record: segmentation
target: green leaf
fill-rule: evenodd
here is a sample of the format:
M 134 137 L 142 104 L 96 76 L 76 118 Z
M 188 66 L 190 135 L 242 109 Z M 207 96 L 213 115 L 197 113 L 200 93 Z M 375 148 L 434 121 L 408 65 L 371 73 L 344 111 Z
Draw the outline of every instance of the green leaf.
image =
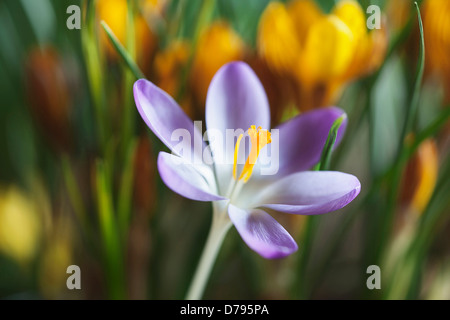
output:
M 115 299 L 123 299 L 125 293 L 124 286 L 124 272 L 122 251 L 119 232 L 118 231 L 117 220 L 114 213 L 114 207 L 112 198 L 111 185 L 107 172 L 109 171 L 106 163 L 99 160 L 96 167 L 96 180 L 97 206 L 99 218 L 100 231 L 103 243 L 107 282 L 110 298 Z
M 419 27 L 420 35 L 420 46 L 419 57 L 415 80 L 414 89 L 412 96 L 410 105 L 407 111 L 406 118 L 402 133 L 401 138 L 399 142 L 401 146 L 402 145 L 406 137 L 414 128 L 415 123 L 420 100 L 421 86 L 423 78 L 425 63 L 425 48 L 423 26 L 419 7 L 417 2 L 415 2 L 418 18 Z M 398 150 L 398 158 L 400 158 L 402 150 Z
M 133 164 L 134 156 L 136 149 L 136 142 L 134 141 L 129 145 L 123 172 L 122 172 L 120 185 L 118 199 L 118 210 L 117 208 L 118 225 L 122 238 L 125 243 L 129 226 L 132 209 L 133 181 L 134 169 Z
M 417 150 L 417 149 L 423 141 L 437 134 L 442 127 L 450 120 L 450 105 L 445 107 L 441 113 L 436 117 L 434 121 L 421 131 L 416 136 L 411 147 L 405 150 L 407 159 Z
M 336 119 L 331 127 L 325 144 L 323 149 L 320 161 L 313 169 L 317 171 L 324 170 L 329 170 L 331 157 L 337 137 L 338 131 L 342 124 L 347 119 L 347 115 L 343 113 L 343 115 Z
M 86 210 L 83 201 L 82 195 L 69 159 L 68 156 L 63 156 L 61 162 L 63 177 L 69 198 L 71 204 L 78 220 L 81 226 L 86 230 L 89 222 L 87 218 Z
M 240 35 L 245 42 L 245 43 L 254 48 L 256 44 L 257 33 L 259 21 L 261 15 L 270 1 L 268 0 L 249 0 L 245 1 L 237 0 L 220 0 L 218 2 L 219 14 L 225 19 L 230 22 L 233 27 Z
M 105 112 L 106 106 L 105 90 L 103 78 L 104 74 L 104 62 L 100 51 L 97 34 L 95 26 L 95 21 L 96 14 L 94 1 L 90 0 L 85 0 L 83 3 L 83 8 L 82 10 L 84 14 L 83 27 L 81 30 L 81 41 L 85 67 L 86 67 L 88 81 L 92 102 L 96 127 L 97 131 L 99 148 L 103 153 L 107 138 L 107 126 L 109 122 L 108 116 L 109 112 Z
M 137 79 L 141 79 L 146 78 L 144 74 L 140 69 L 137 64 L 132 58 L 130 54 L 128 52 L 120 42 L 111 29 L 107 24 L 105 21 L 101 21 L 101 25 L 105 31 L 114 48 L 123 60 L 123 61 L 128 67 L 131 71 L 135 77 Z
M 397 154 L 402 145 L 399 141 L 402 141 L 401 137 L 401 129 L 404 124 L 404 114 L 407 103 L 407 85 L 401 59 L 394 55 L 386 64 L 382 70 L 372 90 L 371 98 L 370 119 L 371 140 L 370 147 L 370 155 L 372 172 L 377 176 L 381 175 L 389 169 L 396 159 Z

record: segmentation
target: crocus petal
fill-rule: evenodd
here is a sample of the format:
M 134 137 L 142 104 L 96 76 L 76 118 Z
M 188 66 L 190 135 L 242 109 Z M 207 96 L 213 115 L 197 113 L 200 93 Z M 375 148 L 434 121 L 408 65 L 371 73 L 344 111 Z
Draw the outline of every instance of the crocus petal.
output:
M 345 206 L 349 203 L 359 194 L 361 187 L 359 180 L 354 176 L 349 174 L 331 171 L 306 171 L 290 175 L 262 189 L 251 205 L 253 207 L 261 207 L 283 212 L 295 214 L 309 215 L 322 214 L 337 210 Z
M 225 189 L 231 178 L 234 150 L 234 145 L 232 139 L 226 139 L 227 133 L 233 135 L 235 129 L 245 133 L 253 124 L 257 127 L 261 126 L 264 129 L 270 129 L 270 111 L 267 97 L 263 87 L 260 81 L 254 72 L 246 63 L 240 62 L 232 62 L 223 66 L 215 75 L 209 87 L 207 95 L 205 116 L 208 134 L 218 133 L 210 142 L 211 149 L 214 154 L 214 160 L 216 167 L 221 166 L 223 167 L 216 170 L 221 189 Z
M 335 107 L 329 107 L 308 112 L 300 115 L 280 125 L 275 129 L 279 129 L 279 142 L 277 146 L 274 146 L 274 140 L 268 147 L 272 152 L 266 154 L 273 154 L 271 159 L 265 159 L 263 153 L 258 161 L 265 163 L 272 161 L 278 161 L 278 168 L 277 177 L 282 177 L 296 172 L 308 170 L 317 163 L 318 163 L 330 129 L 335 120 L 345 113 L 344 111 Z M 338 132 L 335 147 L 339 144 L 345 131 L 347 121 L 345 119 Z M 278 147 L 278 156 L 273 151 L 275 147 Z
M 140 79 L 134 85 L 134 94 L 135 100 L 139 113 L 148 126 L 161 141 L 174 152 L 192 162 L 197 163 L 202 163 L 202 157 L 203 151 L 206 146 L 201 131 L 195 126 L 193 121 L 189 118 L 171 96 L 150 82 L 144 79 Z
M 229 216 L 236 228 L 242 238 L 250 248 L 265 258 L 271 259 L 276 258 L 281 258 L 291 254 L 296 251 L 298 247 L 295 241 L 287 231 L 272 217 L 267 213 L 258 209 L 244 210 L 230 204 L 228 208 L 228 212 Z
M 211 167 L 201 164 L 196 165 L 196 164 L 187 163 L 183 158 L 163 152 L 160 152 L 158 158 L 157 165 L 161 178 L 166 185 L 175 192 L 189 199 L 201 201 L 211 201 L 224 200 L 224 198 L 218 195 L 213 173 Z
M 240 129 L 247 130 L 251 125 L 260 126 L 265 129 L 269 129 L 270 125 L 270 113 L 268 101 L 265 91 L 260 81 L 252 69 L 245 62 L 233 62 L 225 65 L 217 72 L 212 80 L 208 90 L 206 104 L 206 123 L 207 129 L 218 129 L 224 132 L 227 129 Z

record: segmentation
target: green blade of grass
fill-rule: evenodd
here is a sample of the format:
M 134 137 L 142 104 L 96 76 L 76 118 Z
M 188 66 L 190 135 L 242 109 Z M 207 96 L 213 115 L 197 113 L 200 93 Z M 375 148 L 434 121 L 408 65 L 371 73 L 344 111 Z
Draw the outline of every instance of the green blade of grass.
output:
M 95 2 L 91 0 L 83 1 L 84 26 L 81 30 L 81 39 L 83 55 L 85 62 L 90 92 L 94 109 L 94 117 L 96 122 L 98 139 L 97 143 L 102 154 L 106 145 L 107 135 L 108 130 L 106 126 L 109 122 L 105 110 L 106 101 L 105 96 L 105 91 L 103 77 L 104 66 L 99 46 L 97 34 L 95 28 Z
M 104 258 L 106 274 L 105 273 L 110 299 L 123 299 L 125 295 L 124 274 L 124 270 L 121 244 L 117 224 L 117 220 L 114 213 L 114 208 L 111 193 L 111 185 L 107 175 L 108 169 L 105 162 L 98 161 L 96 168 L 96 178 L 97 206 L 99 218 L 100 230 L 103 243 L 104 253 Z
M 403 171 L 408 159 L 406 150 L 409 146 L 404 142 L 406 137 L 413 129 L 419 104 L 420 91 L 424 72 L 425 56 L 425 47 L 422 21 L 419 7 L 416 1 L 415 4 L 416 7 L 420 33 L 420 51 L 414 85 L 414 91 L 411 98 L 404 125 L 402 131 L 398 152 L 393 166 L 392 175 L 388 181 L 390 188 L 388 195 L 386 207 L 379 217 L 377 226 L 372 222 L 373 229 L 379 236 L 380 240 L 377 244 L 368 250 L 367 250 L 366 262 L 373 261 L 377 264 L 383 256 L 390 238 L 393 226 L 393 222 L 395 215 L 395 210 L 397 206 L 401 181 Z
M 323 171 L 329 169 L 331 160 L 331 156 L 333 152 L 339 130 L 343 123 L 347 118 L 347 114 L 343 114 L 343 115 L 336 119 L 330 128 L 328 136 L 326 142 L 322 151 L 320 162 L 314 167 L 314 170 L 319 171 L 319 170 Z
M 122 238 L 123 242 L 126 243 L 126 238 L 129 227 L 131 213 L 132 211 L 133 180 L 134 170 L 133 163 L 134 165 L 134 157 L 136 149 L 136 142 L 132 142 L 129 147 L 124 165 L 124 169 L 121 177 L 121 181 L 119 190 L 118 201 L 118 211 L 117 215 L 118 221 L 118 225 Z
M 320 224 L 321 218 L 320 216 L 308 216 L 306 220 L 304 230 L 301 241 L 303 249 L 299 256 L 297 263 L 297 270 L 298 274 L 292 290 L 293 297 L 297 299 L 303 299 L 308 298 L 311 291 L 311 281 L 307 281 L 306 273 L 307 265 L 311 252 L 313 241 Z M 338 132 L 344 122 L 347 118 L 347 114 L 344 114 L 336 119 L 330 128 L 328 136 L 322 151 L 320 162 L 312 169 L 316 171 L 323 170 L 329 170 L 331 158 L 337 138 Z
M 128 52 L 120 42 L 112 30 L 105 21 L 101 21 L 101 25 L 106 33 L 113 46 L 116 51 L 133 74 L 136 79 L 144 79 L 146 78 L 144 74 L 140 69 L 137 64 L 132 58 Z
M 417 2 L 415 2 L 418 18 L 419 27 L 420 35 L 420 46 L 418 64 L 416 72 L 413 94 L 411 100 L 410 106 L 407 111 L 406 118 L 402 132 L 401 136 L 400 145 L 403 145 L 406 137 L 411 131 L 414 125 L 419 105 L 421 88 L 424 73 L 425 61 L 425 47 L 423 26 L 419 7 Z M 398 158 L 401 158 L 402 149 L 400 147 L 399 151 Z
M 433 122 L 420 132 L 417 134 L 411 147 L 406 150 L 406 157 L 409 158 L 415 151 L 423 141 L 433 136 L 441 129 L 443 125 L 445 125 L 450 118 L 450 105 L 444 108 L 443 110 L 436 118 Z

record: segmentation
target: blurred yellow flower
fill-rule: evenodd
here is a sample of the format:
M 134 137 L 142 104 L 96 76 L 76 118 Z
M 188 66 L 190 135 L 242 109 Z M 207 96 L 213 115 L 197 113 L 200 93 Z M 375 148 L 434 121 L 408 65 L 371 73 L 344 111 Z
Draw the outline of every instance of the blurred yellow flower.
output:
M 243 42 L 229 24 L 223 21 L 216 21 L 209 26 L 201 33 L 195 51 L 190 76 L 190 81 L 193 91 L 195 100 L 197 105 L 204 107 L 208 88 L 211 81 L 215 73 L 226 63 L 236 60 L 243 60 L 245 48 Z
M 163 14 L 163 12 L 166 7 L 170 1 L 171 0 L 138 0 L 138 2 L 143 11 L 145 15 L 150 15 L 148 16 L 156 17 L 154 16 L 161 17 Z
M 409 0 L 399 0 L 395 1 L 388 1 L 386 8 L 388 27 L 392 30 L 398 32 L 405 27 L 407 23 L 411 13 L 415 9 L 413 1 Z
M 98 0 L 96 5 L 99 21 L 105 21 L 109 26 L 117 37 L 121 44 L 126 45 L 127 25 L 127 10 L 128 12 L 127 0 Z M 136 47 L 137 61 L 143 70 L 148 70 L 150 58 L 157 45 L 157 38 L 148 25 L 144 17 L 140 14 L 136 14 L 134 23 L 135 31 L 135 43 Z M 146 10 L 142 10 L 147 14 L 154 12 L 160 14 L 163 6 L 165 5 L 165 1 L 149 0 L 145 0 L 138 3 Z M 102 47 L 106 50 L 110 58 L 116 59 L 118 56 L 114 48 L 111 44 L 105 32 L 100 29 Z
M 427 55 L 426 59 L 427 69 L 432 72 L 436 73 L 441 79 L 446 87 L 447 100 L 450 101 L 450 17 L 450 1 L 446 0 L 425 0 L 423 4 L 423 23 L 426 51 Z
M 410 160 L 405 170 L 402 189 L 402 201 L 409 209 L 418 214 L 423 213 L 433 193 L 435 185 L 437 181 L 439 164 L 438 148 L 434 140 L 428 139 L 421 143 L 416 152 Z
M 294 0 L 285 5 L 279 2 L 273 2 L 269 4 L 262 15 L 259 23 L 257 45 L 258 53 L 267 63 L 271 69 L 281 74 L 294 76 L 298 86 L 297 95 L 298 107 L 303 110 L 329 105 L 338 99 L 343 88 L 348 82 L 370 73 L 380 66 L 383 60 L 387 45 L 387 34 L 383 27 L 369 32 L 366 26 L 366 16 L 358 2 L 354 0 L 342 0 L 336 4 L 331 13 L 327 15 L 322 12 L 312 0 Z
M 172 96 L 177 96 L 180 84 L 182 70 L 185 68 L 188 61 L 190 46 L 186 41 L 176 40 L 169 44 L 167 48 L 156 53 L 154 63 L 154 70 L 155 72 L 157 85 Z
M 317 21 L 324 16 L 324 14 L 314 1 L 308 1 L 293 1 L 289 2 L 287 10 L 290 17 L 295 26 L 296 36 L 302 46 L 304 46 L 308 32 L 309 28 Z M 302 17 L 302 19 L 298 19 L 298 17 Z
M 69 221 L 66 216 L 65 218 L 55 224 L 53 230 L 47 235 L 46 244 L 42 254 L 40 257 L 39 272 L 39 284 L 40 290 L 44 297 L 50 299 L 54 299 L 61 298 L 63 293 L 67 293 L 66 281 L 70 274 L 67 274 L 67 267 L 73 264 L 73 253 L 71 237 L 71 231 L 69 225 Z
M 268 65 L 272 66 L 275 71 L 284 72 L 289 72 L 296 63 L 300 52 L 300 44 L 297 35 L 294 20 L 290 18 L 289 14 L 286 8 L 282 3 L 276 2 L 270 2 L 262 16 L 258 32 L 258 39 L 261 39 L 257 44 L 259 54 L 266 60 Z
M 354 35 L 350 28 L 340 19 L 334 15 L 328 15 L 320 19 L 310 27 L 306 40 L 305 47 L 296 69 L 299 73 L 302 81 L 307 84 L 324 83 L 344 76 L 350 65 L 350 63 L 355 51 L 356 44 L 354 40 Z
M 191 101 L 191 97 L 185 93 L 181 96 L 180 95 L 182 86 L 185 85 L 183 77 L 183 72 L 186 68 L 188 64 L 191 47 L 190 43 L 188 41 L 177 39 L 170 42 L 166 48 L 156 52 L 153 64 L 154 75 L 156 84 L 170 95 L 177 98 L 180 105 L 189 116 L 193 116 L 193 110 Z
M 34 202 L 23 192 L 16 187 L 11 187 L 6 190 L 0 190 L 0 251 L 12 258 L 21 264 L 27 264 L 33 259 L 39 246 L 42 232 L 42 225 Z

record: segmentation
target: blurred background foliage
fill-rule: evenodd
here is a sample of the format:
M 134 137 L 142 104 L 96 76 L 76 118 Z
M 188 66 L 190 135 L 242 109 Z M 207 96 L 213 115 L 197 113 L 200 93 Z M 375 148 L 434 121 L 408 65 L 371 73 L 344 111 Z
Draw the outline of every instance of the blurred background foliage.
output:
M 449 239 L 450 197 L 449 124 L 450 110 L 450 2 L 443 0 L 419 0 L 423 22 L 424 48 L 414 1 L 362 1 L 177 0 L 1 0 L 0 11 L 0 297 L 6 299 L 183 299 L 203 246 L 211 219 L 211 205 L 185 200 L 164 187 L 158 176 L 154 157 L 165 147 L 153 136 L 137 114 L 131 90 L 138 72 L 174 96 L 191 118 L 203 120 L 207 86 L 215 72 L 228 61 L 243 60 L 251 65 L 262 81 L 270 100 L 273 126 L 296 115 L 315 108 L 336 105 L 347 111 L 349 122 L 345 138 L 333 156 L 331 169 L 355 174 L 362 182 L 362 193 L 348 208 L 319 217 L 283 216 L 277 217 L 299 243 L 299 251 L 285 260 L 264 260 L 246 247 L 234 229 L 227 236 L 206 291 L 205 298 L 240 299 L 450 299 Z M 73 263 L 81 268 L 82 290 L 68 291 L 66 268 Z M 381 290 L 368 290 L 366 284 L 368 265 L 380 265 L 382 278 Z M 366 7 L 374 4 L 381 7 L 381 30 L 368 30 Z M 82 8 L 81 30 L 69 30 L 66 25 L 70 4 Z M 104 30 L 106 25 L 122 47 L 122 56 Z M 420 63 L 421 49 L 425 49 L 425 63 Z

